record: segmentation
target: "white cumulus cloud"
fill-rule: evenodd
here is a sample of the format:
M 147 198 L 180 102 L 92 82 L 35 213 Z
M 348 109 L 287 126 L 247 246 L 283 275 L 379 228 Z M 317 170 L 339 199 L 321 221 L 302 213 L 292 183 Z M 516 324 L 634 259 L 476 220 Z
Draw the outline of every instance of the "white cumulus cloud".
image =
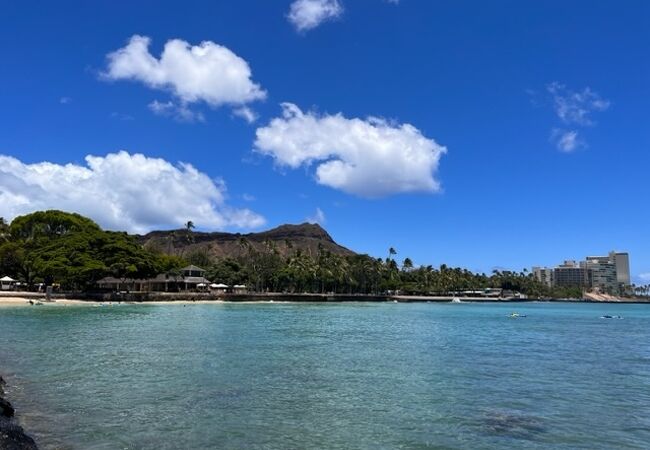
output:
M 190 220 L 201 228 L 220 229 L 229 227 L 244 228 L 259 227 L 265 220 L 259 215 L 247 209 L 238 209 L 228 206 L 225 201 L 225 184 L 221 181 L 212 179 L 189 164 L 183 163 L 175 165 L 165 160 L 121 151 L 103 156 L 86 156 L 84 165 L 70 163 L 63 165 L 47 162 L 28 164 L 10 156 L 0 155 L 0 216 L 10 220 L 17 216 L 38 210 L 55 209 L 77 212 L 93 219 L 106 228 L 141 233 L 157 228 L 178 227 Z
M 326 20 L 330 20 L 339 17 L 343 12 L 343 8 L 338 0 L 296 0 L 290 5 L 290 10 L 287 16 L 288 20 L 293 24 L 298 31 L 306 31 L 316 27 Z
M 370 117 L 364 120 L 358 118 L 348 119 L 341 114 L 325 115 L 302 111 L 294 104 L 284 102 L 282 117 L 274 118 L 267 126 L 256 129 L 255 151 L 273 157 L 278 165 L 293 168 L 315 164 L 317 183 L 363 197 L 380 197 L 393 194 L 420 191 L 435 192 L 440 190 L 440 184 L 434 176 L 437 171 L 440 158 L 448 150 L 431 139 L 424 137 L 418 129 L 409 124 L 395 124 L 379 118 Z
M 204 102 L 213 107 L 228 105 L 238 106 L 266 98 L 266 93 L 259 84 L 252 81 L 252 73 L 248 63 L 229 49 L 211 41 L 205 41 L 197 45 L 191 45 L 187 42 L 179 39 L 168 40 L 159 59 L 149 52 L 150 38 L 145 36 L 133 35 L 127 45 L 107 55 L 107 68 L 102 77 L 111 80 L 132 80 L 141 82 L 153 89 L 170 91 L 183 106 L 198 102 Z

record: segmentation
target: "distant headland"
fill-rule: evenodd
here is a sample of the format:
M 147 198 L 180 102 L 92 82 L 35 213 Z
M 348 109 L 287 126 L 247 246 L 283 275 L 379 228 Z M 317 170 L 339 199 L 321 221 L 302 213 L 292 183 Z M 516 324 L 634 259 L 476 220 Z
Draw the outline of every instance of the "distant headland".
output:
M 398 258 L 398 250 L 389 246 L 384 257 L 359 254 L 338 244 L 323 228 L 315 224 L 283 225 L 268 231 L 245 234 L 197 232 L 191 220 L 181 229 L 137 235 L 104 230 L 91 220 L 78 214 L 49 210 L 16 217 L 10 224 L 0 219 L 0 290 L 7 295 L 23 298 L 45 295 L 54 297 L 123 300 L 208 299 L 239 300 L 243 298 L 260 299 L 285 296 L 289 299 L 325 300 L 364 299 L 411 301 L 447 301 L 455 299 L 480 300 L 589 299 L 583 283 L 549 283 L 540 277 L 538 271 L 494 271 L 488 274 L 474 272 L 458 267 L 415 266 L 409 257 Z M 648 297 L 627 295 L 627 301 L 643 301 Z M 603 296 L 592 300 L 618 300 L 620 296 Z

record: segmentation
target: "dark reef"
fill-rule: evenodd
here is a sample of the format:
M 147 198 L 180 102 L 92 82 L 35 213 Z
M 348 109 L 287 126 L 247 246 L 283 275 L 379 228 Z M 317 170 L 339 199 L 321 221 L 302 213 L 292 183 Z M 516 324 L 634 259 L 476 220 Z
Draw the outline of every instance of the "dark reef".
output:
M 4 398 L 4 387 L 6 383 L 0 375 L 0 450 L 35 450 L 38 448 L 35 442 L 30 436 L 26 434 L 22 427 L 16 421 L 14 416 L 15 410 L 9 401 Z

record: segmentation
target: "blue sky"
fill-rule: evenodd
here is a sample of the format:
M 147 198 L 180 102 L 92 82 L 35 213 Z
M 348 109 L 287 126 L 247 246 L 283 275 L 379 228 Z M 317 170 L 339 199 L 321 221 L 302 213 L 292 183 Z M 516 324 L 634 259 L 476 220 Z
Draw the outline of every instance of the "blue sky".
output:
M 0 163 L 0 216 L 8 217 L 49 206 L 79 210 L 108 227 L 135 231 L 174 226 L 191 219 L 202 229 L 255 230 L 317 218 L 338 242 L 358 251 L 385 257 L 389 245 L 421 264 L 445 264 L 485 271 L 553 264 L 615 249 L 629 251 L 633 275 L 650 274 L 648 151 L 650 147 L 650 4 L 644 1 L 560 1 L 526 2 L 338 0 L 262 1 L 242 0 L 235 2 L 6 2 L 0 15 Z M 237 115 L 244 110 L 257 116 L 252 123 Z

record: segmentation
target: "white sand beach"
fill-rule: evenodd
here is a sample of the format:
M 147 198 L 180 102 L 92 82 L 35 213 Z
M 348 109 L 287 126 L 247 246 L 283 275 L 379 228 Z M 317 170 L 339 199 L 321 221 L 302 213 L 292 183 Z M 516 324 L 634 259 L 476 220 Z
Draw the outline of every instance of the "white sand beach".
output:
M 127 304 L 152 306 L 161 305 L 181 305 L 204 304 L 221 304 L 226 303 L 222 300 L 198 300 L 194 301 L 182 300 L 151 301 L 147 302 L 101 302 L 88 300 L 72 299 L 54 299 L 48 302 L 43 298 L 38 297 L 4 296 L 0 296 L 0 307 L 34 306 L 29 302 L 32 301 L 33 303 L 40 302 L 44 306 L 91 306 Z
M 32 306 L 30 300 L 33 302 L 39 302 L 44 305 L 53 306 L 88 306 L 99 305 L 99 302 L 70 299 L 59 299 L 50 301 L 46 301 L 42 298 L 35 298 L 14 296 L 10 297 L 2 296 L 0 299 L 0 307 Z

